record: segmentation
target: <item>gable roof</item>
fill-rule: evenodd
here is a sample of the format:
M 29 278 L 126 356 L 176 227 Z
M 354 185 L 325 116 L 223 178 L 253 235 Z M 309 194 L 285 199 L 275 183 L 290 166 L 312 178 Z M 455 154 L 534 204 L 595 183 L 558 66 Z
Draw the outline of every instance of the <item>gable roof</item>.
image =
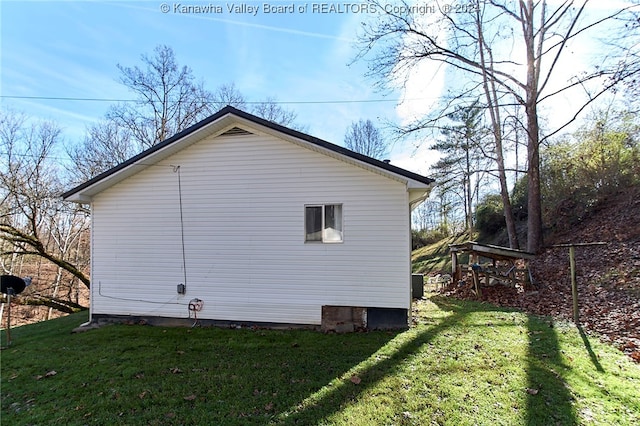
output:
M 429 178 L 331 143 L 256 116 L 230 106 L 226 106 L 218 112 L 144 151 L 66 192 L 60 195 L 65 200 L 80 202 L 88 202 L 92 196 L 148 166 L 152 163 L 159 161 L 210 135 L 233 134 L 240 134 L 248 132 L 241 125 L 256 125 L 263 130 L 269 133 L 275 133 L 281 137 L 285 137 L 293 142 L 300 142 L 321 151 L 333 153 L 340 157 L 371 167 L 408 181 L 414 187 L 426 188 L 435 181 Z

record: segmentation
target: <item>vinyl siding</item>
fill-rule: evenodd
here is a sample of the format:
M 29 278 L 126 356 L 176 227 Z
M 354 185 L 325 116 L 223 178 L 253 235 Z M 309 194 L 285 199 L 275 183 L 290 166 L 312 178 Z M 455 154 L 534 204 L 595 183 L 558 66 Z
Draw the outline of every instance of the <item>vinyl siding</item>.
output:
M 238 135 L 205 139 L 96 195 L 92 203 L 93 215 L 92 312 L 96 314 L 141 315 L 188 317 L 188 301 L 197 297 L 205 302 L 199 317 L 218 320 L 320 324 L 322 305 L 409 308 L 409 210 L 406 184 L 272 136 Z M 309 204 L 342 204 L 344 240 L 341 244 L 304 243 L 304 206 Z M 187 291 L 186 295 L 177 295 L 176 285 L 184 281 L 180 211 L 181 197 L 183 214 Z

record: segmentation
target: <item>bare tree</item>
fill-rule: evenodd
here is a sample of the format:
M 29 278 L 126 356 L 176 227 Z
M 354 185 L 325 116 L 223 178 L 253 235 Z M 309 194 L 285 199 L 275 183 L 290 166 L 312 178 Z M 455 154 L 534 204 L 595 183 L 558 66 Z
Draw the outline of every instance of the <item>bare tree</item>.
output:
M 298 130 L 303 130 L 303 127 L 296 124 L 297 113 L 291 110 L 285 109 L 279 104 L 275 98 L 267 98 L 266 100 L 259 102 L 252 107 L 251 112 L 255 115 L 278 124 Z
M 244 95 L 236 88 L 235 83 L 227 83 L 220 86 L 214 91 L 212 99 L 212 109 L 216 111 L 221 109 L 228 105 L 242 110 L 246 109 L 247 105 Z
M 245 110 L 257 116 L 272 122 L 298 130 L 304 129 L 296 123 L 297 114 L 293 110 L 289 110 L 282 107 L 274 97 L 269 97 L 265 100 L 251 103 L 247 102 L 244 96 L 236 87 L 234 83 L 220 85 L 213 95 L 213 105 L 215 110 L 219 110 L 228 105 L 243 110 Z
M 103 121 L 90 126 L 83 141 L 66 149 L 74 164 L 69 170 L 76 183 L 93 177 L 124 161 L 134 155 L 174 135 L 228 105 L 247 111 L 250 104 L 233 83 L 223 84 L 213 92 L 206 90 L 203 82 L 197 82 L 190 67 L 178 65 L 174 52 L 169 46 L 159 45 L 154 49 L 153 56 L 141 55 L 142 65 L 129 66 L 117 65 L 120 72 L 120 82 L 136 95 L 134 102 L 124 102 L 110 106 Z M 296 113 L 283 107 L 273 98 L 253 104 L 251 112 L 270 121 L 301 130 L 295 122 Z
M 135 155 L 137 151 L 131 141 L 131 134 L 127 129 L 120 127 L 113 121 L 104 120 L 88 127 L 86 135 L 81 143 L 66 147 L 67 152 L 73 163 L 67 167 L 73 183 L 78 184 L 90 179 Z
M 412 211 L 412 229 L 419 231 L 434 230 L 437 228 L 439 221 L 439 208 L 437 205 L 437 201 L 432 199 L 427 199 Z
M 387 154 L 387 144 L 378 128 L 369 120 L 361 120 L 357 122 L 353 122 L 349 127 L 345 135 L 344 142 L 346 148 L 370 157 L 382 160 Z
M 86 215 L 78 209 L 64 205 L 59 199 L 63 185 L 59 177 L 59 172 L 51 160 L 51 155 L 61 139 L 61 129 L 53 122 L 42 122 L 29 125 L 24 116 L 12 112 L 0 111 L 0 148 L 5 155 L 0 170 L 0 196 L 2 200 L 2 209 L 0 209 L 0 237 L 3 241 L 3 250 L 0 256 L 35 256 L 45 259 L 73 276 L 89 288 L 90 282 L 86 274 L 71 261 L 71 249 L 74 243 L 87 228 Z M 59 225 L 66 223 L 64 228 Z
M 205 90 L 202 82 L 196 82 L 191 69 L 186 66 L 179 66 L 172 49 L 165 45 L 155 47 L 153 56 L 141 55 L 143 69 L 138 66 L 128 67 L 117 64 L 121 73 L 120 82 L 136 95 L 136 103 L 122 103 L 112 106 L 105 117 L 128 132 L 141 149 L 146 149 L 192 125 L 204 118 L 212 112 L 213 96 L 209 91 Z
M 638 9 L 637 5 L 621 8 L 603 16 L 590 16 L 585 12 L 589 1 L 564 1 L 553 7 L 545 1 L 522 0 L 518 1 L 494 0 L 466 4 L 463 13 L 451 13 L 449 2 L 434 1 L 433 6 L 442 11 L 438 21 L 429 21 L 403 1 L 404 8 L 385 8 L 383 3 L 377 0 L 369 0 L 381 14 L 378 21 L 363 27 L 361 57 L 371 55 L 369 76 L 383 77 L 382 84 L 396 83 L 402 75 L 409 76 L 416 65 L 429 61 L 446 67 L 456 75 L 464 77 L 464 81 L 452 87 L 443 107 L 424 120 L 419 120 L 404 130 L 411 132 L 433 126 L 455 106 L 480 92 L 487 98 L 487 105 L 494 127 L 494 139 L 499 144 L 502 140 L 499 125 L 501 108 L 515 104 L 524 110 L 528 158 L 528 233 L 527 250 L 536 252 L 542 246 L 542 217 L 540 183 L 539 147 L 544 140 L 558 133 L 577 118 L 588 105 L 621 82 L 633 76 L 633 71 L 624 66 L 617 58 L 607 57 L 591 70 L 578 69 L 571 79 L 560 82 L 552 78 L 558 74 L 559 64 L 568 44 L 577 41 L 627 13 Z M 539 120 L 539 108 L 576 88 L 585 89 L 587 98 L 575 107 L 567 120 L 545 135 L 541 135 Z
M 502 125 L 502 97 L 497 84 L 491 76 L 497 74 L 492 45 L 488 43 L 484 33 L 486 27 L 483 23 L 482 10 L 478 6 L 475 16 L 476 31 L 481 75 L 481 83 L 482 91 L 486 100 L 486 110 L 490 119 L 491 126 L 495 148 L 495 161 L 498 171 L 498 178 L 500 185 L 500 193 L 507 232 L 511 249 L 519 249 L 515 220 L 508 187 L 505 162 L 505 150 Z

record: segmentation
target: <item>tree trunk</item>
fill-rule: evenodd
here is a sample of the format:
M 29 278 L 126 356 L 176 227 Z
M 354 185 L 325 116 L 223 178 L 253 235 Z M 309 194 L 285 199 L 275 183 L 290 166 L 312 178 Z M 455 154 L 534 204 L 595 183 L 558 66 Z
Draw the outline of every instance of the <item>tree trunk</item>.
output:
M 467 190 L 466 203 L 468 207 L 467 214 L 467 227 L 470 233 L 473 234 L 474 230 L 473 212 L 472 207 L 472 196 L 471 181 L 470 174 L 467 174 L 467 180 L 466 184 L 467 186 Z
M 537 118 L 536 104 L 534 102 L 531 107 L 527 108 L 527 126 L 529 139 L 527 148 L 528 156 L 528 213 L 527 220 L 528 230 L 527 251 L 537 253 L 542 247 L 543 242 L 542 225 L 542 210 L 541 201 L 539 145 L 539 130 Z
M 510 248 L 515 249 L 519 249 L 519 245 L 514 216 L 509 194 L 505 168 L 504 163 L 504 157 L 502 151 L 502 140 L 500 140 L 496 145 L 498 153 L 498 163 L 500 187 L 500 192 L 504 208 L 504 216 L 509 240 Z
M 73 313 L 85 310 L 89 309 L 88 308 L 70 301 L 47 297 L 45 296 L 38 296 L 34 297 L 21 297 L 20 303 L 23 305 L 34 306 L 43 306 L 50 307 L 61 312 L 66 313 Z
M 51 298 L 55 299 L 57 298 L 61 280 L 62 278 L 62 268 L 58 266 L 55 280 L 54 287 Z M 49 307 L 47 315 L 47 320 L 50 320 L 53 313 L 53 308 L 54 307 L 50 306 Z
M 464 182 L 464 189 L 466 192 L 465 196 L 466 212 L 466 224 L 471 236 L 474 231 L 474 223 L 473 218 L 472 203 L 471 166 L 470 154 L 472 137 L 470 133 L 468 125 L 465 123 L 466 127 L 465 132 L 465 159 Z
M 487 105 L 490 115 L 496 150 L 498 171 L 499 177 L 501 198 L 503 203 L 503 209 L 509 241 L 510 248 L 518 249 L 519 247 L 514 217 L 509 195 L 504 159 L 502 133 L 500 115 L 500 108 L 494 79 L 488 78 L 488 73 L 495 74 L 491 50 L 485 44 L 482 25 L 479 16 L 477 16 L 477 26 L 481 69 L 483 80 L 483 88 L 487 101 Z
M 528 161 L 528 217 L 527 222 L 528 228 L 527 251 L 537 253 L 542 246 L 542 216 L 540 182 L 539 145 L 539 129 L 537 107 L 539 90 L 538 85 L 542 55 L 536 55 L 536 43 L 533 18 L 534 14 L 534 7 L 533 0 L 528 0 L 526 6 L 521 2 L 521 8 L 523 31 L 527 57 L 527 83 L 525 87 L 526 98 L 525 103 L 525 111 L 527 122 L 528 141 L 527 145 Z M 541 21 L 544 22 L 545 16 L 545 3 L 542 4 Z M 539 44 L 544 41 L 544 34 L 540 34 Z M 542 46 L 540 44 L 539 52 Z

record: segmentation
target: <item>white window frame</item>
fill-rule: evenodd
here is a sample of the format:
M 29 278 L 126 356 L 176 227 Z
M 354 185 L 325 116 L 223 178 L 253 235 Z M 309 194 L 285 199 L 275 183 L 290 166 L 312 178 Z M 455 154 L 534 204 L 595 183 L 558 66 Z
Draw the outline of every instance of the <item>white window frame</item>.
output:
M 344 242 L 344 211 L 343 204 L 339 203 L 326 203 L 322 204 L 305 204 L 304 209 L 304 242 L 312 244 L 316 243 L 325 244 L 338 244 Z M 307 213 L 307 208 L 321 208 L 321 238 L 317 239 L 309 239 L 310 233 L 308 232 Z M 326 221 L 326 208 L 330 206 L 339 207 L 340 211 L 340 220 L 339 224 L 340 226 L 338 230 L 331 228 L 327 228 L 325 221 Z M 330 229 L 339 233 L 339 239 L 331 238 L 328 233 Z M 331 235 L 335 235 L 335 233 Z

